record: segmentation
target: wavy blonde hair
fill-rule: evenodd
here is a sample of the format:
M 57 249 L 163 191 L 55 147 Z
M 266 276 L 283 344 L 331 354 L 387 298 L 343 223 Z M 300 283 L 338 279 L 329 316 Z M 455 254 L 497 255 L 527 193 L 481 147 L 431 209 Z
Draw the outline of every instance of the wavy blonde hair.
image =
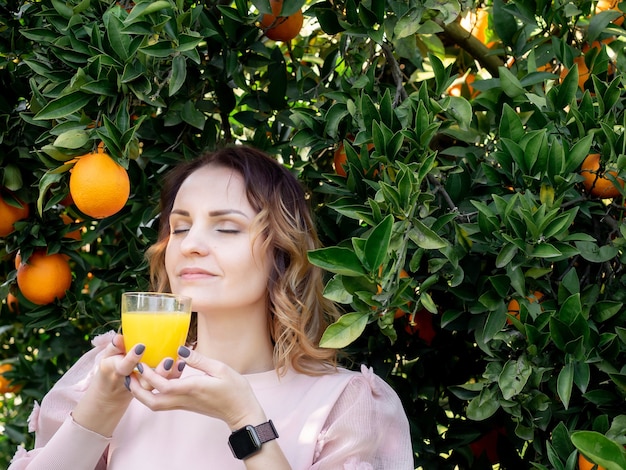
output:
M 169 218 L 178 190 L 188 176 L 197 170 L 208 165 L 230 168 L 240 174 L 243 178 L 248 200 L 257 213 L 253 226 L 254 234 L 263 238 L 263 249 L 270 251 L 273 263 L 268 281 L 268 326 L 274 345 L 274 364 L 277 371 L 284 372 L 288 366 L 299 372 L 311 375 L 319 375 L 333 370 L 337 360 L 337 351 L 319 347 L 319 340 L 329 321 L 334 321 L 338 316 L 336 305 L 322 296 L 324 282 L 322 270 L 308 262 L 307 252 L 320 246 L 305 193 L 296 177 L 285 167 L 261 151 L 247 146 L 239 145 L 201 154 L 198 158 L 175 167 L 167 174 L 161 196 L 159 235 L 156 243 L 147 251 L 152 286 L 156 291 L 169 292 L 170 287 L 165 268 L 165 253 L 170 234 Z M 196 341 L 197 324 L 193 320 L 188 341 L 192 345 Z

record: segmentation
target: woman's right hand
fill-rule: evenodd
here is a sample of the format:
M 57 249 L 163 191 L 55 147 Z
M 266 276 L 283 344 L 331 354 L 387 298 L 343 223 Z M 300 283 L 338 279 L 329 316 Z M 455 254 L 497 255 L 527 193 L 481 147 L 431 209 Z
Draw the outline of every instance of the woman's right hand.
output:
M 130 378 L 141 360 L 145 347 L 140 344 L 134 346 L 130 351 L 126 352 L 122 335 L 116 334 L 101 354 L 97 371 L 92 378 L 87 390 L 78 403 L 72 413 L 73 418 L 76 423 L 92 431 L 107 437 L 112 435 L 113 431 L 126 410 L 133 397 L 127 388 Z

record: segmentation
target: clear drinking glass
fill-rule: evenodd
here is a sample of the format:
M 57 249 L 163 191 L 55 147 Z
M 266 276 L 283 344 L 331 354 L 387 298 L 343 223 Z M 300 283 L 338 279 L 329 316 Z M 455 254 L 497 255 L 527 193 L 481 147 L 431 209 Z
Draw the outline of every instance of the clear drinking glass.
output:
M 176 359 L 179 346 L 184 345 L 189 329 L 191 314 L 191 298 L 174 294 L 147 292 L 127 292 L 122 294 L 121 316 L 122 320 L 122 331 L 127 352 L 135 345 L 141 343 L 145 345 L 145 351 L 141 361 L 151 367 L 156 367 L 164 358 L 169 357 Z

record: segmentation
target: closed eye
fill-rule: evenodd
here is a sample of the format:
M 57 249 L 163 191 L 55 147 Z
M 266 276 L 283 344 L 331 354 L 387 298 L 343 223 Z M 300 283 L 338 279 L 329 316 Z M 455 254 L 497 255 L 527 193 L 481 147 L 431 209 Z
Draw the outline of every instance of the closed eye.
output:
M 175 229 L 170 232 L 172 233 L 170 234 L 175 235 L 190 231 L 188 230 L 190 229 Z

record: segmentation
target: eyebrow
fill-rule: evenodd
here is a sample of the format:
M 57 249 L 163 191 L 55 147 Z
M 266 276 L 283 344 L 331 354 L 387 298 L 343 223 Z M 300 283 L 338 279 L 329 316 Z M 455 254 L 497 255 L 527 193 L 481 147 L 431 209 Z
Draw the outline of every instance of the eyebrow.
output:
M 247 214 L 239 210 L 233 209 L 225 209 L 221 210 L 217 210 L 211 211 L 207 214 L 211 217 L 216 217 L 233 214 L 237 214 L 241 215 L 246 218 L 249 218 Z M 170 215 L 174 214 L 188 217 L 190 215 L 188 211 L 177 209 L 173 209 L 170 213 Z

